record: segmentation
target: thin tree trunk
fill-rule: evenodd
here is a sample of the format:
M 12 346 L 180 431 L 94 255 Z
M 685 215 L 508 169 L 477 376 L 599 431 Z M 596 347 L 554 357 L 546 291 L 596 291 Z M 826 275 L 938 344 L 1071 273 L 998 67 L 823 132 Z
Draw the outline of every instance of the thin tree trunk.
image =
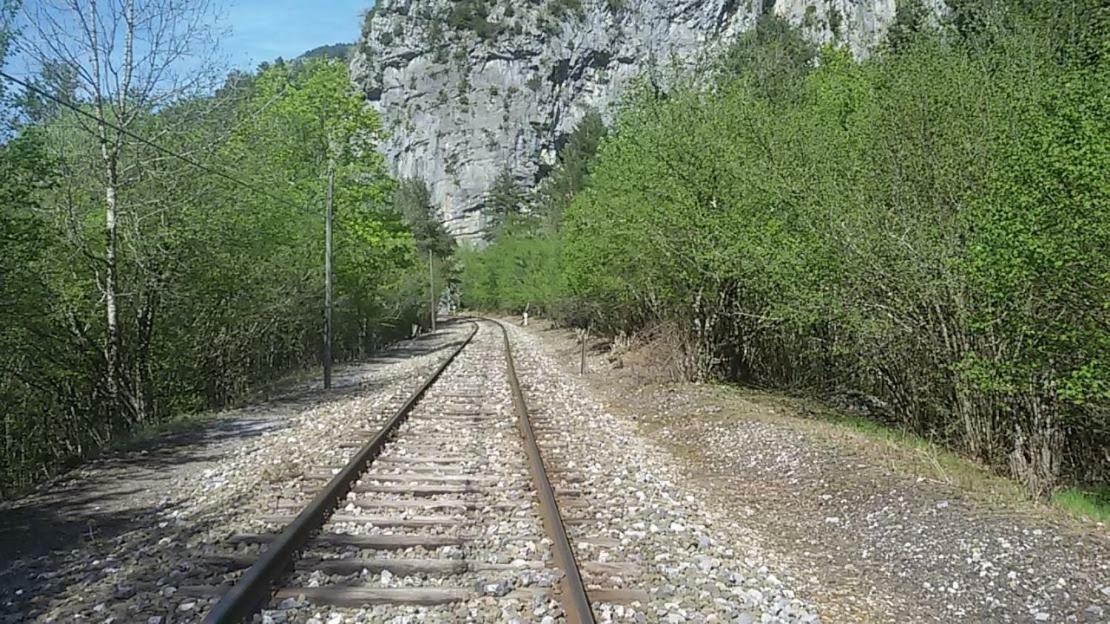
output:
M 106 310 L 105 365 L 107 399 L 109 412 L 112 417 L 121 415 L 121 338 L 118 317 L 117 286 L 118 280 L 118 230 L 117 226 L 118 204 L 120 136 L 109 137 L 101 65 L 99 35 L 96 22 L 98 15 L 97 5 L 94 1 L 89 4 L 90 16 L 90 25 L 86 26 L 92 55 L 93 87 L 95 94 L 95 111 L 98 135 L 105 174 L 105 234 L 106 240 L 104 293 Z M 125 75 L 121 90 L 116 122 L 122 115 L 130 83 L 130 75 L 133 45 L 134 6 L 133 0 L 129 0 L 126 6 L 127 14 L 127 29 L 125 35 Z
M 328 166 L 325 229 L 325 317 L 323 360 L 324 389 L 330 389 L 332 384 L 332 341 L 333 337 L 332 316 L 333 312 L 332 289 L 332 242 L 334 187 L 334 164 L 330 160 Z
M 131 400 L 131 408 L 135 423 L 146 422 L 152 415 L 153 404 L 153 375 L 151 363 L 151 354 L 156 314 L 159 301 L 159 292 L 161 281 L 157 280 L 154 284 L 150 284 L 143 298 L 143 303 L 137 318 L 138 329 L 134 349 L 134 364 L 133 392 Z
M 117 287 L 118 278 L 117 185 L 117 162 L 102 130 L 101 148 L 106 174 L 105 198 L 106 206 L 105 231 L 106 242 L 104 291 L 106 310 L 106 334 L 105 347 L 106 381 L 109 409 L 113 415 L 118 415 L 120 411 L 121 377 L 121 339 L 118 318 Z
M 430 328 L 433 333 L 436 331 L 436 315 L 437 313 L 435 291 L 433 253 L 429 248 L 428 258 L 429 256 L 429 287 L 430 309 Z

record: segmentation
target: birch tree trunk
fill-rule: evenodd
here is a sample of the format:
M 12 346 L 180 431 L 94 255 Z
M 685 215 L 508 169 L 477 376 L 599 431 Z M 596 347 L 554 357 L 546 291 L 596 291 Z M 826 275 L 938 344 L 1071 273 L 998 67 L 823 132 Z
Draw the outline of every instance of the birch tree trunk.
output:
M 88 104 L 92 121 L 76 116 L 73 122 L 97 138 L 99 164 L 98 192 L 104 199 L 104 252 L 91 254 L 99 294 L 104 306 L 103 380 L 108 416 L 134 423 L 144 420 L 150 411 L 149 356 L 155 314 L 161 293 L 144 291 L 163 287 L 165 281 L 149 269 L 164 250 L 143 240 L 148 232 L 136 225 L 142 218 L 130 211 L 142 209 L 128 194 L 153 160 L 149 153 L 145 157 L 130 135 L 141 134 L 142 116 L 205 91 L 212 82 L 211 65 L 202 58 L 213 51 L 215 21 L 211 0 L 41 0 L 23 5 L 28 31 L 20 44 L 28 58 L 42 68 L 63 67 L 72 72 L 74 99 Z M 119 319 L 134 308 L 138 333 L 127 331 Z M 136 272 L 147 275 L 130 284 L 122 283 Z M 146 200 L 147 211 L 163 209 Z
M 119 414 L 121 406 L 120 397 L 122 384 L 121 373 L 121 340 L 117 296 L 118 274 L 118 233 L 117 222 L 118 202 L 117 198 L 118 178 L 118 161 L 107 145 L 107 141 L 102 133 L 101 143 L 102 155 L 106 178 L 105 193 L 106 214 L 105 223 L 106 248 L 105 255 L 105 277 L 103 286 L 106 314 L 105 362 L 106 384 L 109 406 L 113 413 Z

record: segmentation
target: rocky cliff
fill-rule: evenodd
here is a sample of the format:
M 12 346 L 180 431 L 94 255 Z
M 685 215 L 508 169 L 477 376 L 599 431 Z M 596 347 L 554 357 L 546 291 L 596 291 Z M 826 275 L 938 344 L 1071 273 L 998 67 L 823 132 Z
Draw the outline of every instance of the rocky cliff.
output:
M 368 15 L 351 67 L 351 77 L 382 116 L 391 136 L 382 147 L 398 176 L 424 179 L 449 231 L 459 239 L 476 239 L 482 228 L 481 208 L 485 194 L 501 171 L 509 170 L 522 186 L 533 186 L 554 162 L 559 144 L 591 107 L 608 117 L 624 88 L 637 76 L 653 68 L 694 68 L 755 23 L 761 12 L 772 11 L 798 25 L 816 42 L 838 42 L 861 56 L 880 42 L 895 13 L 895 0 L 381 0 Z

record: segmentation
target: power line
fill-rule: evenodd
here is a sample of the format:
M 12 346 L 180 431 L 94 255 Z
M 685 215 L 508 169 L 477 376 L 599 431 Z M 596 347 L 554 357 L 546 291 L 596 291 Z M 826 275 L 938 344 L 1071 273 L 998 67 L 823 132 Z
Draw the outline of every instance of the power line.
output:
M 201 170 L 224 179 L 258 194 L 289 206 L 296 207 L 293 203 L 253 184 L 239 179 L 225 172 L 202 163 L 192 158 L 169 149 L 124 128 L 105 120 L 100 119 L 70 102 L 62 99 L 26 81 L 20 79 L 0 70 L 0 76 L 24 88 L 97 123 L 108 127 L 136 141 L 154 149 L 164 154 L 178 159 Z

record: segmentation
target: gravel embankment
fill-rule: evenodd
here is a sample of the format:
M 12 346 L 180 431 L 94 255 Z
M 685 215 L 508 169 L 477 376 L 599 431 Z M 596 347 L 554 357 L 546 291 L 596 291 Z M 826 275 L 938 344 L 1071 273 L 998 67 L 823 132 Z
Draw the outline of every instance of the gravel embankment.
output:
M 974 502 L 944 483 L 900 475 L 864 456 L 774 423 L 715 422 L 711 419 L 695 424 L 671 424 L 658 432 L 704 452 L 701 469 L 715 474 L 731 500 L 753 518 L 752 525 L 772 531 L 767 515 L 791 513 L 794 520 L 783 536 L 822 567 L 818 573 L 827 580 L 853 589 L 854 596 L 883 615 L 876 620 L 903 622 L 1106 622 L 1110 616 L 1110 542 L 1099 530 L 1065 524 L 1035 512 L 1001 508 Z M 747 492 L 756 483 L 760 496 Z
M 518 371 L 588 590 L 612 592 L 613 602 L 593 601 L 600 622 L 678 623 L 837 622 L 1104 622 L 1110 612 L 1110 541 L 1103 526 L 1081 525 L 1048 513 L 979 500 L 951 484 L 908 474 L 872 441 L 792 414 L 789 400 L 704 386 L 653 382 L 631 368 L 618 370 L 591 355 L 589 375 L 576 375 L 578 351 L 570 334 L 509 325 Z M 329 395 L 310 389 L 295 397 L 233 412 L 191 435 L 124 456 L 97 461 L 52 482 L 38 493 L 1 507 L 0 622 L 195 622 L 208 609 L 213 588 L 235 578 L 213 555 L 228 555 L 229 536 L 276 531 L 354 451 L 345 441 L 366 439 L 470 329 L 470 324 L 458 325 L 343 372 Z M 560 607 L 549 591 L 558 581 L 538 516 L 505 377 L 499 329 L 487 324 L 432 390 L 324 532 L 360 537 L 413 536 L 424 545 L 382 550 L 312 546 L 310 558 L 402 560 L 435 573 L 353 572 L 298 571 L 292 586 L 458 591 L 462 601 L 440 606 L 318 607 L 291 597 L 257 619 L 272 624 L 341 624 L 345 622 L 562 622 Z M 443 490 L 416 494 L 404 488 L 434 486 Z M 248 556 L 259 547 L 242 545 L 235 554 Z
M 400 345 L 367 363 L 341 368 L 330 394 L 310 388 L 292 397 L 228 414 L 182 444 L 153 445 L 151 450 L 90 464 L 55 481 L 34 495 L 4 506 L 0 523 L 6 535 L 18 533 L 22 545 L 5 539 L 0 575 L 4 597 L 0 605 L 0 622 L 139 622 L 167 624 L 197 620 L 210 600 L 198 588 L 220 583 L 220 571 L 205 564 L 201 557 L 230 535 L 257 529 L 255 517 L 300 502 L 311 485 L 299 486 L 293 479 L 313 469 L 343 465 L 352 449 L 339 448 L 334 442 L 372 425 L 392 412 L 449 352 L 449 345 L 465 336 L 470 325 L 458 324 L 436 335 Z M 56 540 L 57 527 L 69 527 L 88 524 L 88 535 L 68 530 L 63 540 Z M 50 544 L 48 549 L 25 547 L 36 542 Z
M 838 427 L 800 416 L 805 404 L 769 393 L 662 381 L 651 353 L 629 353 L 615 364 L 604 354 L 590 353 L 588 375 L 580 378 L 578 396 L 592 395 L 611 412 L 597 429 L 599 434 L 619 427 L 634 443 L 664 450 L 670 477 L 705 506 L 706 513 L 732 519 L 726 526 L 740 525 L 739 545 L 749 539 L 797 574 L 795 589 L 810 599 L 825 622 L 1067 622 L 1090 623 L 1110 621 L 1110 539 L 1106 526 L 1069 520 L 1057 512 L 985 493 L 966 491 L 945 474 L 948 469 L 918 451 L 897 448 Z M 577 371 L 580 351 L 571 332 L 524 328 L 558 366 L 548 370 Z
M 631 424 L 607 411 L 578 379 L 563 370 L 531 332 L 510 325 L 519 373 L 529 405 L 539 421 L 560 429 L 558 451 L 551 453 L 552 443 L 542 444 L 555 466 L 582 474 L 597 518 L 595 523 L 571 526 L 571 538 L 606 536 L 616 541 L 616 546 L 580 549 L 579 558 L 624 560 L 638 565 L 643 574 L 631 582 L 649 593 L 649 602 L 640 609 L 602 604 L 594 606 L 604 621 L 668 622 L 818 622 L 811 606 L 795 593 L 796 576 L 733 518 L 704 504 L 665 451 L 646 441 Z

